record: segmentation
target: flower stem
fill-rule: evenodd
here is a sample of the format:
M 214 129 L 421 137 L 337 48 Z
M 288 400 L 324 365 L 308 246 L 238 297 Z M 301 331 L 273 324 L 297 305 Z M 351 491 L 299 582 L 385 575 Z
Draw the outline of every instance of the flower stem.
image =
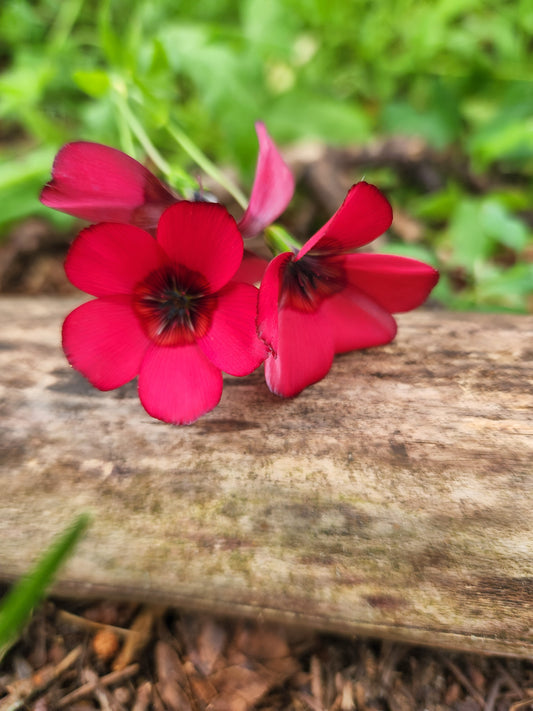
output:
M 201 169 L 204 172 L 212 178 L 230 193 L 242 208 L 246 209 L 248 202 L 245 196 L 237 186 L 226 176 L 219 170 L 216 166 L 196 145 L 178 126 L 170 123 L 166 125 L 167 130 L 177 143 L 182 147 Z
M 178 171 L 174 168 L 163 158 L 130 108 L 127 99 L 127 89 L 124 82 L 119 78 L 113 81 L 114 98 L 120 113 L 129 128 L 141 145 L 146 153 L 161 172 L 168 178 L 177 180 L 180 184 L 180 189 L 184 192 L 197 183 L 183 170 Z M 239 188 L 221 171 L 217 167 L 177 125 L 168 123 L 165 127 L 171 136 L 194 161 L 202 171 L 211 177 L 233 196 L 236 201 L 244 210 L 247 206 L 248 200 Z
M 265 240 L 267 245 L 274 255 L 286 252 L 291 252 L 296 253 L 301 249 L 301 245 L 295 239 L 287 230 L 280 225 L 274 224 L 265 229 Z
M 84 0 L 69 0 L 59 4 L 59 10 L 55 18 L 49 33 L 47 42 L 48 48 L 53 52 L 57 52 L 63 48 L 82 9 Z
M 115 100 L 119 108 L 117 119 L 119 135 L 122 149 L 129 155 L 136 159 L 136 150 L 131 127 L 124 113 L 120 108 L 119 101 Z
M 143 127 L 130 108 L 127 99 L 127 88 L 120 78 L 116 78 L 113 82 L 113 97 L 117 106 L 122 122 L 121 133 L 124 139 L 128 140 L 133 134 L 149 157 L 159 170 L 166 178 L 170 184 L 175 186 L 182 195 L 186 196 L 198 187 L 197 181 L 184 170 L 175 166 L 171 166 L 162 156 L 150 139 Z
M 115 99 L 118 107 L 127 124 L 141 145 L 148 156 L 161 172 L 167 177 L 171 175 L 172 171 L 170 165 L 161 155 L 150 140 L 144 129 L 129 107 L 127 100 L 124 96 L 122 91 L 115 87 Z

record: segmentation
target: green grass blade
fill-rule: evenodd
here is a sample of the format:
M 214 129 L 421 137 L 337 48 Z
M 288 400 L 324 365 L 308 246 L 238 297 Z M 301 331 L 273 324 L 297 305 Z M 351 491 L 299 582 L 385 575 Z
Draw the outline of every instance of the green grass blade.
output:
M 30 573 L 22 578 L 5 597 L 0 606 L 0 660 L 16 639 L 22 628 L 29 618 L 33 609 L 43 597 L 47 588 L 61 565 L 71 553 L 74 547 L 86 529 L 89 522 L 88 514 L 82 514 L 54 541 Z

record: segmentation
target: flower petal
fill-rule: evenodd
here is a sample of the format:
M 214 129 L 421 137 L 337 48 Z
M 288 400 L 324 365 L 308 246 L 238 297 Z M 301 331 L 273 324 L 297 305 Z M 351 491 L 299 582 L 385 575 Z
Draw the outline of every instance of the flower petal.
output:
M 78 307 L 67 316 L 63 325 L 63 348 L 70 364 L 84 375 L 93 385 L 101 390 L 110 390 L 121 386 L 133 379 L 138 374 L 144 354 L 149 342 L 132 310 L 129 297 L 119 296 L 92 300 Z
M 82 230 L 70 247 L 65 262 L 65 269 L 68 279 L 79 289 L 96 296 L 131 293 L 134 286 L 149 273 L 165 263 L 166 256 L 149 233 L 135 226 L 111 223 L 101 223 Z
M 293 257 L 292 253 L 287 252 L 278 255 L 271 260 L 266 270 L 261 283 L 259 291 L 257 325 L 260 338 L 276 353 L 279 341 L 278 314 L 281 285 L 284 271 L 287 264 Z
M 141 402 L 148 413 L 155 418 L 174 424 L 188 424 L 215 407 L 219 402 L 222 392 L 223 381 L 220 369 L 213 365 L 197 346 L 195 344 L 176 347 L 160 347 L 152 344 L 148 349 L 141 366 L 138 389 Z
M 234 276 L 234 281 L 244 282 L 251 284 L 258 282 L 260 282 L 268 265 L 268 260 L 258 256 L 252 252 L 244 248 L 243 259 L 240 266 Z
M 365 294 L 354 287 L 349 286 L 342 291 L 324 300 L 320 307 L 319 312 L 324 321 L 328 325 L 334 344 L 335 353 L 339 353 L 386 344 L 395 338 L 397 326 L 393 317 L 378 304 Z
M 346 255 L 344 265 L 350 283 L 365 293 L 390 313 L 398 313 L 408 311 L 417 307 L 422 304 L 438 281 L 439 275 L 437 271 L 425 263 L 409 258 L 390 255 L 362 253 Z
M 277 355 L 270 355 L 265 362 L 265 374 L 267 385 L 272 392 L 283 397 L 291 397 L 296 395 L 308 386 L 322 379 L 329 371 L 333 362 L 334 346 L 329 327 L 319 312 L 305 313 L 288 308 L 280 310 L 278 319 L 279 329 L 279 339 Z
M 199 347 L 212 363 L 226 373 L 237 376 L 247 375 L 257 368 L 266 356 L 266 348 L 263 342 L 258 339 L 256 328 L 256 318 L 258 291 L 254 286 L 242 283 L 231 282 L 217 293 L 217 303 L 209 330 L 205 336 L 197 341 Z
M 329 250 L 333 247 L 336 252 L 351 250 L 362 246 L 372 241 L 385 232 L 390 226 L 392 222 L 392 208 L 383 194 L 374 186 L 362 181 L 352 186 L 340 208 L 320 230 L 304 244 L 296 258 L 299 259 L 311 250 Z
M 242 262 L 243 248 L 242 239 L 234 219 L 222 205 L 210 203 L 182 201 L 167 209 L 161 217 L 157 231 L 157 240 L 168 256 L 174 262 L 202 275 L 210 284 L 210 293 L 214 293 L 228 282 L 234 275 Z
M 129 223 L 148 229 L 154 229 L 164 209 L 180 199 L 140 163 L 119 150 L 96 143 L 80 141 L 65 145 L 57 154 L 52 170 L 52 180 L 42 189 L 40 201 L 47 206 L 92 222 L 104 221 Z
M 282 158 L 263 123 L 259 122 L 255 125 L 259 143 L 259 152 L 254 181 L 249 204 L 238 225 L 243 237 L 251 237 L 257 234 L 274 221 L 285 209 L 292 198 L 294 191 L 294 179 L 290 170 Z

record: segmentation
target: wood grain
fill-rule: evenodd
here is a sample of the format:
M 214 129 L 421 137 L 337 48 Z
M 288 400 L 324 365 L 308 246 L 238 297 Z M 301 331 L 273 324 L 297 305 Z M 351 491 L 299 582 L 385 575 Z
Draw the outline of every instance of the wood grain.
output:
M 149 418 L 137 401 L 135 382 L 109 394 L 97 391 L 67 365 L 60 348 L 60 321 L 78 301 L 71 299 L 0 298 L 0 391 L 2 399 L 0 538 L 0 576 L 8 580 L 26 570 L 38 553 L 79 511 L 90 511 L 93 519 L 90 531 L 56 582 L 58 594 L 127 597 L 222 613 L 251 615 L 350 634 L 363 634 L 467 650 L 524 655 L 533 654 L 533 320 L 529 317 L 420 311 L 399 317 L 399 336 L 391 345 L 338 357 L 328 378 L 289 401 L 269 394 L 260 371 L 244 379 L 227 377 L 220 407 L 193 425 L 177 429 Z

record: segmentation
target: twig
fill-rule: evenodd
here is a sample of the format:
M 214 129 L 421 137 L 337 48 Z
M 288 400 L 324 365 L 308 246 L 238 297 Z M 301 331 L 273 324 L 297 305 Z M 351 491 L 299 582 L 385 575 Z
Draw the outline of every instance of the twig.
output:
M 490 688 L 486 698 L 485 707 L 484 711 L 494 711 L 496 700 L 501 687 L 505 679 L 504 675 L 500 674 L 494 681 Z
M 294 698 L 298 699 L 298 701 L 306 705 L 308 709 L 311 709 L 311 711 L 325 711 L 324 707 L 320 700 L 310 695 L 309 693 L 301 691 L 295 692 Z
M 60 662 L 50 669 L 39 670 L 29 679 L 24 679 L 19 683 L 15 683 L 7 687 L 10 693 L 9 696 L 0 701 L 0 711 L 4 711 L 4 709 L 15 709 L 32 698 L 45 690 L 51 683 L 57 679 L 75 663 L 81 655 L 84 649 L 81 644 L 69 652 Z
M 518 684 L 514 678 L 509 671 L 505 668 L 501 662 L 496 661 L 496 667 L 500 673 L 505 679 L 509 685 L 512 690 L 516 693 L 522 696 L 524 695 L 524 691 Z
M 509 711 L 517 711 L 520 709 L 524 709 L 528 707 L 529 705 L 532 709 L 533 707 L 533 698 L 529 698 L 515 703 L 510 707 Z
M 57 616 L 59 620 L 81 629 L 94 630 L 108 629 L 123 637 L 126 637 L 133 632 L 128 628 L 119 627 L 94 621 L 72 613 L 60 609 Z
M 57 664 L 51 671 L 49 675 L 47 674 L 43 679 L 41 686 L 48 685 L 60 676 L 66 671 L 76 662 L 83 652 L 83 645 L 79 645 L 73 649 L 60 661 Z
M 102 711 L 125 711 L 124 707 L 114 699 L 108 690 L 101 685 L 99 676 L 94 670 L 87 668 L 84 673 L 85 682 L 96 684 L 93 693 L 101 707 Z
M 455 676 L 457 680 L 469 693 L 476 702 L 480 705 L 481 709 L 485 709 L 485 701 L 481 694 L 477 690 L 470 681 L 452 661 L 441 655 L 441 660 Z
M 322 681 L 320 660 L 315 654 L 311 658 L 310 668 L 311 674 L 311 694 L 318 704 L 322 706 L 324 697 Z
M 137 697 L 134 705 L 131 711 L 147 711 L 150 704 L 152 693 L 152 685 L 150 681 L 145 681 L 137 690 Z
M 134 663 L 121 670 L 112 672 L 100 678 L 96 681 L 92 681 L 85 684 L 63 697 L 56 705 L 58 709 L 67 707 L 68 705 L 89 695 L 95 691 L 98 686 L 106 687 L 123 681 L 135 675 L 139 670 L 139 663 Z
M 127 636 L 122 649 L 115 661 L 113 665 L 114 670 L 119 671 L 131 663 L 133 659 L 137 657 L 150 640 L 154 621 L 157 617 L 163 615 L 165 608 L 155 606 L 142 609 L 135 619 L 130 629 L 130 634 Z

